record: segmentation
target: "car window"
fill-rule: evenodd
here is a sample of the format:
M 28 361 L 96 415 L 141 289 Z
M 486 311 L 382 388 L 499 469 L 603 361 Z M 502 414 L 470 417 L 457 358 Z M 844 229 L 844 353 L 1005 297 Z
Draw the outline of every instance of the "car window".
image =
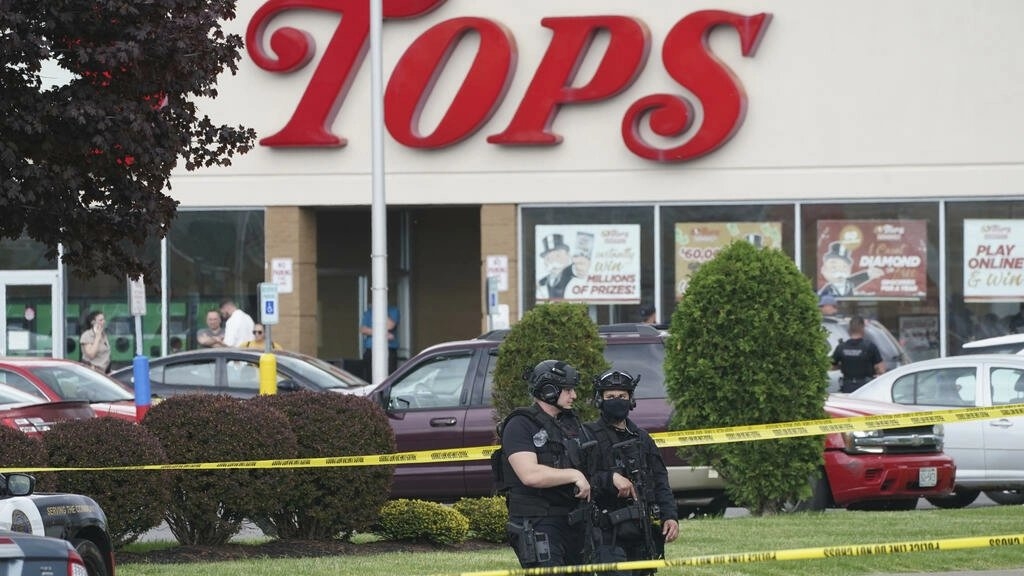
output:
M 639 399 L 654 398 L 666 398 L 666 393 L 663 368 L 664 364 L 664 345 L 649 342 L 632 344 L 606 344 L 604 355 L 613 369 L 624 371 L 640 379 L 634 396 Z
M 472 356 L 468 353 L 457 355 L 439 355 L 418 366 L 390 387 L 389 408 L 394 410 L 451 407 L 460 406 L 463 402 L 463 392 Z
M 39 399 L 35 396 L 14 388 L 4 385 L 0 385 L 0 404 L 19 403 L 26 403 L 31 404 L 38 403 Z
M 0 369 L 0 383 L 5 384 L 21 391 L 43 399 L 47 399 L 44 393 L 27 379 L 19 374 L 6 370 Z
M 954 407 L 975 406 L 976 375 L 974 368 L 953 367 L 916 372 L 902 377 L 894 382 L 892 389 L 893 402 L 904 404 L 911 404 Z
M 1024 404 L 1024 371 L 1016 369 L 997 367 L 993 367 L 990 372 L 990 381 L 992 405 Z
M 162 383 L 168 385 L 207 387 L 213 388 L 216 384 L 215 377 L 216 360 L 202 360 L 198 361 L 174 363 L 164 366 Z M 151 372 L 151 380 L 157 380 Z
M 80 364 L 70 364 L 33 366 L 29 369 L 35 377 L 45 382 L 47 386 L 65 400 L 82 400 L 98 402 L 113 402 L 133 399 L 134 395 L 123 388 L 106 376 Z
M 226 371 L 226 386 L 230 389 L 259 390 L 260 380 L 259 367 L 257 363 L 244 360 L 232 360 L 227 362 Z

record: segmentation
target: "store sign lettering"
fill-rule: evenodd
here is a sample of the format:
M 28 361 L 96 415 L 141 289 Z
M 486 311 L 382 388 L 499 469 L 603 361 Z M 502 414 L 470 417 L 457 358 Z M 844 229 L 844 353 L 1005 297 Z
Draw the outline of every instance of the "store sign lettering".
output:
M 484 18 L 464 16 L 442 21 L 417 36 L 398 61 L 387 84 L 384 101 L 385 123 L 392 137 L 406 147 L 438 150 L 454 145 L 479 132 L 503 102 L 515 71 L 518 53 L 513 33 L 500 23 Z M 714 28 L 725 25 L 738 31 L 743 56 L 753 57 L 772 16 L 768 14 L 743 15 L 725 11 L 703 10 L 684 16 L 669 31 L 663 44 L 661 63 L 670 77 L 700 102 L 704 120 L 694 127 L 696 105 L 684 94 L 649 94 L 629 104 L 621 119 L 621 134 L 625 146 L 639 157 L 658 162 L 680 162 L 706 155 L 726 143 L 740 128 L 746 111 L 746 94 L 737 76 L 709 50 L 708 37 Z M 652 41 L 645 22 L 625 15 L 545 17 L 539 23 L 552 32 L 549 45 L 507 127 L 486 139 L 491 144 L 513 146 L 552 146 L 561 142 L 563 137 L 552 129 L 561 106 L 610 100 L 631 86 L 645 69 Z M 316 50 L 310 34 L 292 27 L 281 27 L 269 35 L 270 56 L 263 50 L 267 26 L 276 15 L 289 10 L 310 9 L 337 13 L 342 16 L 291 118 L 280 131 L 260 141 L 269 147 L 341 147 L 348 141 L 329 130 L 367 51 L 369 39 L 369 3 L 365 0 L 269 0 L 255 14 L 247 27 L 246 42 L 249 55 L 260 68 L 277 73 L 291 73 L 309 64 Z M 470 33 L 479 36 L 479 46 L 473 62 L 438 126 L 426 135 L 419 130 L 420 113 L 454 48 Z M 385 19 L 414 18 L 439 8 L 446 0 L 383 0 Z M 576 74 L 598 33 L 607 34 L 610 43 L 591 80 L 582 86 L 576 86 Z M 675 147 L 659 147 L 645 140 L 641 126 L 660 136 L 690 139 Z

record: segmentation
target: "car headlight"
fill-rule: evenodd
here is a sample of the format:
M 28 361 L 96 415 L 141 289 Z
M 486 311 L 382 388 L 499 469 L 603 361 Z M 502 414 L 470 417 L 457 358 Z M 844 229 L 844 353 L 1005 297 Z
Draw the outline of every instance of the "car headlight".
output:
M 885 447 L 878 441 L 885 436 L 883 430 L 871 430 L 869 431 L 855 431 L 843 433 L 843 438 L 846 452 L 851 454 L 864 453 L 881 454 L 885 452 Z

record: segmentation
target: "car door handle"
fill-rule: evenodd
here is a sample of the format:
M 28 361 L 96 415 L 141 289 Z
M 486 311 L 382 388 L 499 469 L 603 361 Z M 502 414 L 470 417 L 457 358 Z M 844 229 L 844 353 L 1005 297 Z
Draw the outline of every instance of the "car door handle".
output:
M 1013 426 L 1013 423 L 1006 418 L 990 421 L 990 426 L 1002 428 L 1008 428 Z
M 456 425 L 457 421 L 456 417 L 440 417 L 438 418 L 432 418 L 430 421 L 430 425 L 433 427 L 452 426 Z

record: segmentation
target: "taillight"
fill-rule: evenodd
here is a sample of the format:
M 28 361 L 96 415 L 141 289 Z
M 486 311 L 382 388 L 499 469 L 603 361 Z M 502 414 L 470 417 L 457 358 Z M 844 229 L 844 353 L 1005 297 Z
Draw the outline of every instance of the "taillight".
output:
M 82 558 L 73 547 L 69 544 L 68 567 L 67 576 L 88 576 L 88 571 Z

